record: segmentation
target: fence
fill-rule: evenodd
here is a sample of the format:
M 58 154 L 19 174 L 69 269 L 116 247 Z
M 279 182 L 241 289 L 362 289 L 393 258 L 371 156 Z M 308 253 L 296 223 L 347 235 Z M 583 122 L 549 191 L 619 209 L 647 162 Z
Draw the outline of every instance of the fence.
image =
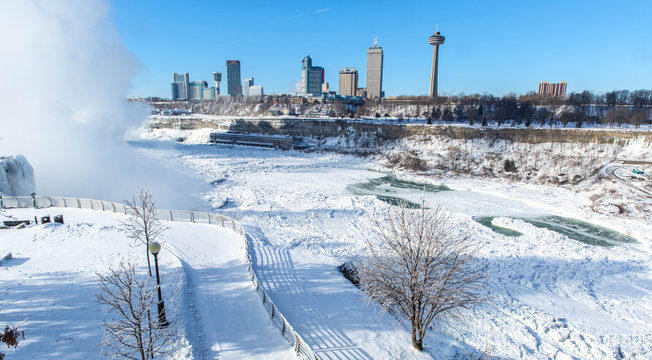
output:
M 320 360 L 312 349 L 292 327 L 264 289 L 253 268 L 251 250 L 247 235 L 240 223 L 229 217 L 203 212 L 157 209 L 156 214 L 157 218 L 161 220 L 212 224 L 228 228 L 240 234 L 245 243 L 248 267 L 251 279 L 264 306 L 274 322 L 281 330 L 281 334 L 289 341 L 297 355 L 306 360 Z M 57 207 L 87 209 L 120 213 L 128 215 L 131 209 L 123 204 L 98 200 L 60 197 L 9 197 L 0 195 L 0 208 L 38 208 Z

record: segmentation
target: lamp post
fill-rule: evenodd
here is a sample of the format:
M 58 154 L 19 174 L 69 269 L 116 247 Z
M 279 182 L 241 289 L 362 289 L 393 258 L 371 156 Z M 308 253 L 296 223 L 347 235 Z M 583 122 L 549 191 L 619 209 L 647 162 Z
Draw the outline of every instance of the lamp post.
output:
M 161 247 L 160 243 L 154 241 L 150 242 L 148 247 L 149 251 L 153 254 L 155 263 L 156 276 L 158 293 L 158 304 L 157 302 L 158 309 L 158 326 L 165 326 L 169 325 L 166 319 L 165 309 L 164 302 L 162 298 L 160 282 L 158 263 L 157 256 L 160 251 Z

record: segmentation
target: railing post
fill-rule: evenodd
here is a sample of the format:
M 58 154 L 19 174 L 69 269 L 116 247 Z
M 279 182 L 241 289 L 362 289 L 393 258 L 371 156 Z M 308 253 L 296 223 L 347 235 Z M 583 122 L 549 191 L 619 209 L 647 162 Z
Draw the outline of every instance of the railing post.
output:
M 91 200 L 89 200 L 91 207 L 91 209 L 94 209 L 93 201 Z
M 263 304 L 267 303 L 266 302 L 266 294 L 263 290 Z
M 300 344 L 300 340 L 297 333 L 296 332 L 294 333 L 295 337 L 295 351 L 298 355 L 299 354 Z
M 275 312 L 275 307 L 272 303 L 272 307 L 271 318 L 274 318 Z
M 207 213 L 208 217 L 208 223 L 211 224 L 211 218 L 210 213 Z
M 284 318 L 282 316 L 282 327 L 281 331 L 282 329 L 281 334 L 284 335 L 285 333 L 285 328 L 286 326 Z
M 231 219 L 233 227 L 233 230 L 236 230 L 235 223 L 233 219 Z
M 81 205 L 80 200 L 78 197 L 76 200 L 78 208 L 82 209 L 81 208 Z
M 63 199 L 64 203 L 64 207 L 67 208 L 68 207 L 67 204 L 65 196 Z
M 50 203 L 50 207 L 54 207 L 53 206 L 52 198 L 50 197 L 48 197 L 49 203 Z
M 195 223 L 194 222 L 194 214 L 191 210 L 190 214 L 191 222 Z
M 170 221 L 173 221 L 173 217 L 171 209 L 169 212 L 170 214 Z
M 102 207 L 102 211 L 106 211 L 105 210 L 104 202 L 102 201 L 100 202 Z

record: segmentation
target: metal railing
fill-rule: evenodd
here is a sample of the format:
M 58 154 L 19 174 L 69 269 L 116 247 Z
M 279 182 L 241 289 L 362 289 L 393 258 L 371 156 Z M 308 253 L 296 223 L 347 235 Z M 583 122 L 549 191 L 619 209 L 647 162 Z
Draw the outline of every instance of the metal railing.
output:
M 251 280 L 266 310 L 281 331 L 281 335 L 292 345 L 296 354 L 305 360 L 316 360 L 320 359 L 306 342 L 294 329 L 269 296 L 263 286 L 253 268 L 251 249 L 247 234 L 239 222 L 229 217 L 205 212 L 157 209 L 156 214 L 158 219 L 163 220 L 181 222 L 206 223 L 228 228 L 239 234 L 245 243 L 248 268 Z M 57 197 L 1 196 L 0 201 L 0 208 L 10 209 L 15 208 L 41 208 L 56 207 L 86 209 L 119 213 L 129 215 L 130 209 L 124 204 L 92 199 Z

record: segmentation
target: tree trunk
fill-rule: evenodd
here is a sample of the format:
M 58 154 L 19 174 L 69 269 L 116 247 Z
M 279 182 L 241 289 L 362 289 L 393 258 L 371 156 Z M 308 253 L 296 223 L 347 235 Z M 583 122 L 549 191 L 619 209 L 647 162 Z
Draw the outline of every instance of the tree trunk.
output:
M 423 337 L 421 337 L 417 338 L 417 325 L 414 319 L 412 319 L 411 322 L 411 338 L 413 347 L 418 350 L 421 351 L 423 350 L 423 346 L 422 343 Z

